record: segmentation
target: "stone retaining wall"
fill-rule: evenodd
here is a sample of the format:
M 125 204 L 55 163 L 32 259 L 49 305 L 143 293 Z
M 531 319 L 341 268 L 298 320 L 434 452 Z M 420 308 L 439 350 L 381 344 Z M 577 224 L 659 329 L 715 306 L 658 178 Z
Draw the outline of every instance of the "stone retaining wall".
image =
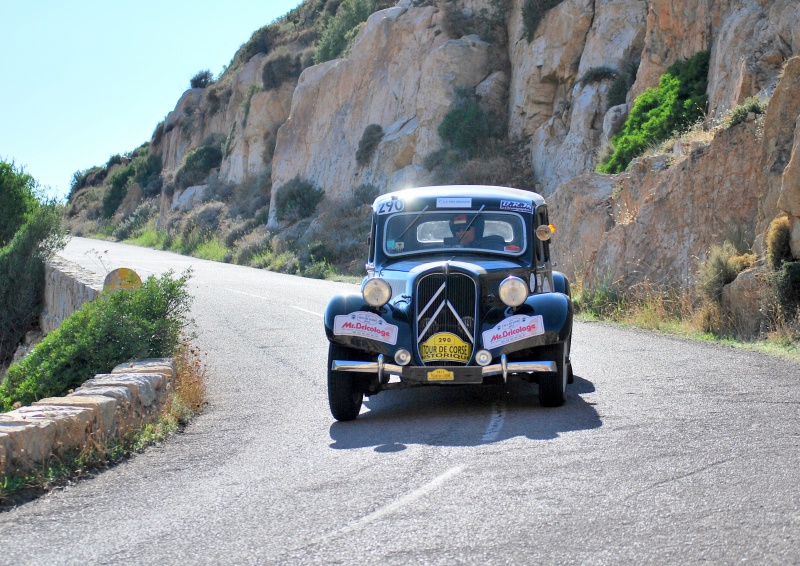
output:
M 50 458 L 79 453 L 85 449 L 98 448 L 113 440 L 119 440 L 144 424 L 156 420 L 172 391 L 176 370 L 174 359 L 164 358 L 122 364 L 114 368 L 110 374 L 98 374 L 66 397 L 46 398 L 27 406 L 0 415 L 0 477 L 6 474 L 23 472 L 45 464 Z
M 85 303 L 91 301 L 103 291 L 103 281 L 102 277 L 60 257 L 55 257 L 46 263 L 45 272 L 44 308 L 40 318 L 40 328 L 46 334 L 59 327 L 62 321 L 78 309 Z

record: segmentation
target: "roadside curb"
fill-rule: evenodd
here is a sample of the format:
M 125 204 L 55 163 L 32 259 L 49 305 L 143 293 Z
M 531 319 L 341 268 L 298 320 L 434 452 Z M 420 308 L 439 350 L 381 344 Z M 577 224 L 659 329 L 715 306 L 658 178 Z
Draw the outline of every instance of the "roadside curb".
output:
M 174 358 L 159 358 L 119 364 L 109 374 L 97 374 L 67 396 L 41 399 L 31 405 L 0 414 L 0 477 L 7 474 L 24 472 L 47 463 L 51 458 L 81 451 L 89 447 L 102 447 L 110 441 L 122 439 L 130 432 L 149 422 L 154 422 L 172 395 L 176 373 Z

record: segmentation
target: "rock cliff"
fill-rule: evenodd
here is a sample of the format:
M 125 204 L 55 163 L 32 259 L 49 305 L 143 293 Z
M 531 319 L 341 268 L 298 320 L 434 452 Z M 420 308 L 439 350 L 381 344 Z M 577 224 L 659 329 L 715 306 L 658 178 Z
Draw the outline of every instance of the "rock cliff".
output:
M 800 133 L 799 62 L 790 59 L 800 53 L 800 5 L 794 0 L 564 0 L 545 12 L 534 34 L 523 16 L 525 0 L 398 1 L 395 6 L 373 13 L 361 28 L 345 57 L 306 67 L 299 77 L 265 91 L 260 81 L 268 54 L 257 53 L 209 88 L 187 90 L 155 136 L 150 151 L 160 155 L 167 171 L 177 171 L 188 151 L 205 143 L 221 143 L 224 149 L 219 180 L 239 183 L 267 170 L 272 178 L 271 228 L 277 229 L 274 201 L 282 186 L 297 176 L 321 188 L 332 202 L 348 200 L 359 185 L 370 184 L 382 191 L 429 183 L 433 179 L 424 159 L 443 147 L 438 128 L 461 88 L 477 96 L 483 106 L 505 116 L 507 139 L 525 145 L 536 186 L 525 187 L 547 195 L 559 229 L 555 241 L 566 272 L 580 272 L 590 279 L 609 278 L 688 284 L 707 249 L 733 229 L 760 235 L 776 215 L 787 213 L 792 218 L 794 254 L 800 256 Z M 707 127 L 715 127 L 731 109 L 753 95 L 769 103 L 767 112 L 696 143 L 679 143 L 675 153 L 641 158 L 625 173 L 614 176 L 593 173 L 600 151 L 624 119 L 637 95 L 654 86 L 670 64 L 710 49 Z M 453 14 L 480 27 L 481 18 L 500 18 L 503 34 L 454 33 Z M 362 136 L 369 125 L 380 125 L 383 135 L 365 164 L 355 158 Z M 631 78 L 626 103 L 608 108 L 607 95 L 615 76 Z

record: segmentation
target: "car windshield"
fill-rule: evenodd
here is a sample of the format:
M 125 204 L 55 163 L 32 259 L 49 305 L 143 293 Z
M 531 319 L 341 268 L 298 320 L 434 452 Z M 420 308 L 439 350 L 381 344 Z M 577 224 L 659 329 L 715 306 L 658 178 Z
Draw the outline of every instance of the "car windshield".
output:
M 386 220 L 384 232 L 384 249 L 386 254 L 390 256 L 438 251 L 476 251 L 518 256 L 525 252 L 526 246 L 525 224 L 519 214 L 510 212 L 463 210 L 411 212 L 394 214 Z

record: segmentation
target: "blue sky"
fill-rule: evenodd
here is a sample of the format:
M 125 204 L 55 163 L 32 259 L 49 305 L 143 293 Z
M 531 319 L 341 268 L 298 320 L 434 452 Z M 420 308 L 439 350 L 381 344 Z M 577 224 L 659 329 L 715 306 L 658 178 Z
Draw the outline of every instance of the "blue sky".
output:
M 159 1 L 149 0 L 122 3 L 81 0 L 71 2 L 40 0 L 5 0 L 0 18 L 0 158 L 14 163 L 37 180 L 48 196 L 66 197 L 73 172 L 105 163 L 112 154 L 128 152 L 149 140 L 155 127 L 173 108 L 196 72 L 208 68 L 216 77 L 255 30 L 275 20 L 300 4 L 300 0 Z

